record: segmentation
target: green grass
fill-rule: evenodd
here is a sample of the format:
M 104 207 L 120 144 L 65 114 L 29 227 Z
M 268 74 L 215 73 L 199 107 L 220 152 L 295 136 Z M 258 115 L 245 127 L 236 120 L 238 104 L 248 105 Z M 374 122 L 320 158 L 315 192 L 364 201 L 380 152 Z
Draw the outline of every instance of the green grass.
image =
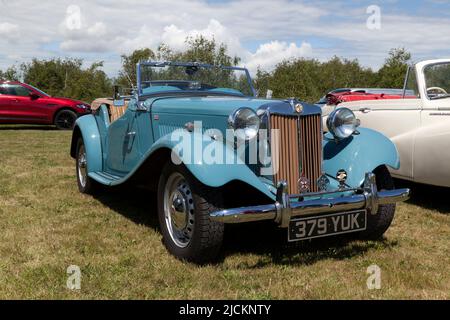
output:
M 231 227 L 226 230 L 226 237 L 222 256 L 216 264 L 202 267 L 177 261 L 163 247 L 157 224 L 155 195 L 142 190 L 116 190 L 104 193 L 95 198 L 79 194 L 76 185 L 73 160 L 69 155 L 70 132 L 62 132 L 40 127 L 0 126 L 0 231 L 2 235 L 0 245 L 0 298 L 75 299 L 142 299 L 342 299 L 354 298 L 359 299 L 427 299 L 450 298 L 450 190 L 401 182 L 412 188 L 414 195 L 409 202 L 398 206 L 396 217 L 384 240 L 379 242 L 348 241 L 342 238 L 317 241 L 290 246 L 284 242 L 285 234 L 266 224 Z M 368 291 L 366 268 L 375 263 L 382 269 L 382 289 Z M 68 265 L 79 265 L 82 272 L 81 291 L 70 291 L 66 287 Z

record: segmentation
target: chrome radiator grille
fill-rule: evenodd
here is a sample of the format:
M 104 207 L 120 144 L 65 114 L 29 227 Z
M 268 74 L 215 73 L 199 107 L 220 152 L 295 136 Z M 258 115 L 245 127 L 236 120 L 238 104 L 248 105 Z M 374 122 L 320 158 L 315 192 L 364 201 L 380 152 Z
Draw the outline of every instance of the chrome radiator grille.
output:
M 322 173 L 322 135 L 321 118 L 320 114 L 303 116 L 291 116 L 272 114 L 270 117 L 270 128 L 279 130 L 277 135 L 272 134 L 271 143 L 271 150 L 273 167 L 278 169 L 274 174 L 274 182 L 276 183 L 282 180 L 287 180 L 290 194 L 298 194 L 302 192 L 299 186 L 299 181 L 302 176 L 309 180 L 309 192 L 315 192 L 319 191 L 317 182 Z

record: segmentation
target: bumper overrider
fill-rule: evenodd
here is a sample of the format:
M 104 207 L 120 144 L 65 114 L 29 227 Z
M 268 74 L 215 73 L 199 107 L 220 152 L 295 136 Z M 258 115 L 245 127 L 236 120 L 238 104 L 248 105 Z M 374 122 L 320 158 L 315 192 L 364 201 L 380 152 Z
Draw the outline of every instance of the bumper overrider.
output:
M 281 228 L 289 228 L 289 222 L 294 218 L 306 216 L 319 216 L 332 213 L 346 212 L 350 212 L 354 210 L 367 210 L 368 214 L 377 215 L 379 205 L 390 204 L 405 201 L 409 199 L 410 189 L 399 189 L 378 191 L 374 173 L 367 173 L 365 179 L 363 187 L 355 189 L 342 189 L 335 192 L 308 194 L 303 196 L 314 199 L 298 201 L 302 198 L 302 195 L 291 195 L 287 194 L 288 186 L 284 180 L 278 184 L 276 202 L 272 204 L 229 209 L 214 212 L 210 214 L 211 219 L 225 223 L 239 223 L 271 220 L 277 223 Z M 336 197 L 336 193 L 346 194 L 351 193 L 353 195 Z M 328 197 L 335 194 L 335 197 Z M 292 199 L 298 199 L 293 202 Z

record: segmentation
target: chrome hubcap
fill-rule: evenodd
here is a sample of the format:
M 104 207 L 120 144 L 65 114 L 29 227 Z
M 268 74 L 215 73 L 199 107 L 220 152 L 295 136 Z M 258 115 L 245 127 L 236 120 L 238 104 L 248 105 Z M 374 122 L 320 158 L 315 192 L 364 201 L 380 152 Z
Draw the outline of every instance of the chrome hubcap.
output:
M 81 145 L 79 151 L 77 160 L 78 164 L 78 175 L 81 186 L 84 187 L 86 186 L 87 176 L 87 165 L 86 154 L 85 150 L 84 145 Z
M 184 248 L 188 246 L 192 237 L 194 229 L 194 204 L 191 190 L 187 182 L 181 174 L 177 173 L 173 173 L 167 181 L 164 194 L 164 203 L 165 221 L 167 229 L 172 240 L 178 247 Z

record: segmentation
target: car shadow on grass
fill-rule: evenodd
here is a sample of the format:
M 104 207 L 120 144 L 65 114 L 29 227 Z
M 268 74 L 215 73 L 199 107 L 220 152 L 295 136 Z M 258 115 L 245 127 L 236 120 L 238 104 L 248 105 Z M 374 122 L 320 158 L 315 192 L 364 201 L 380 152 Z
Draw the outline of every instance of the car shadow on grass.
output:
M 450 214 L 450 202 L 448 199 L 450 195 L 450 189 L 448 188 L 428 185 L 411 182 L 410 181 L 395 179 L 395 186 L 398 188 L 411 188 L 411 196 L 407 203 L 419 206 L 427 209 L 436 211 L 442 214 Z
M 132 186 L 125 185 L 120 187 L 115 187 L 102 190 L 93 197 L 112 210 L 118 213 L 137 224 L 146 226 L 155 230 L 159 230 L 156 201 L 156 193 L 140 188 Z
M 55 127 L 50 125 L 0 125 L 0 131 L 26 131 L 30 130 L 41 131 L 55 131 L 59 130 Z
M 272 222 L 257 222 L 240 225 L 227 225 L 225 231 L 225 237 L 222 251 L 215 264 L 220 265 L 228 256 L 240 254 L 253 254 L 259 256 L 257 263 L 247 264 L 245 261 L 239 264 L 237 268 L 262 268 L 270 264 L 287 265 L 311 265 L 321 260 L 330 259 L 343 260 L 362 255 L 373 249 L 384 249 L 396 246 L 396 242 L 387 240 L 373 241 L 356 241 L 350 236 L 341 236 L 300 242 L 292 244 L 287 243 L 287 231 L 279 228 Z M 106 206 L 137 224 L 143 225 L 159 231 L 157 212 L 157 198 L 155 193 L 139 188 L 123 186 L 125 187 L 108 189 L 96 195 L 96 199 Z
M 233 225 L 227 226 L 227 231 L 223 249 L 222 260 L 227 256 L 231 254 L 252 254 L 261 255 L 256 264 L 248 265 L 243 264 L 241 267 L 246 268 L 261 268 L 271 264 L 284 265 L 311 265 L 322 260 L 332 259 L 337 260 L 343 260 L 363 255 L 370 250 L 375 249 L 389 249 L 398 245 L 397 241 L 392 241 L 385 238 L 378 241 L 365 241 L 357 240 L 355 236 L 348 235 L 338 236 L 291 243 L 287 243 L 287 231 L 279 228 L 272 223 L 255 223 L 257 224 L 237 225 Z

